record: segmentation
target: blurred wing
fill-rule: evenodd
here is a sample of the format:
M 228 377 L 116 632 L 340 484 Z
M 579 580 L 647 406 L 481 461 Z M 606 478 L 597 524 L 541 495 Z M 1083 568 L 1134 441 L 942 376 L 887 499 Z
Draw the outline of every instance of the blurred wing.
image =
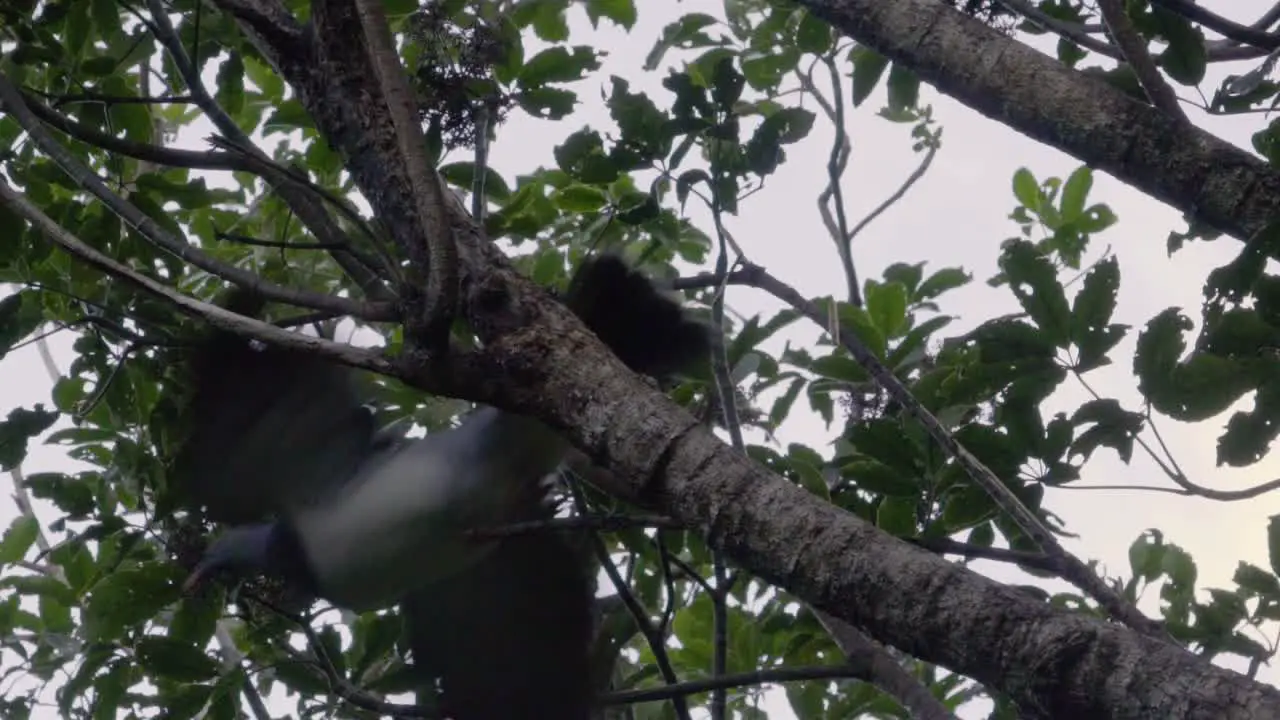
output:
M 321 500 L 353 476 L 372 448 L 375 420 L 362 403 L 349 370 L 301 351 L 258 345 L 230 333 L 214 330 L 196 348 L 189 366 L 190 396 L 183 415 L 187 437 L 174 466 L 177 484 L 191 502 L 206 506 L 212 520 L 233 523 L 247 522 Z
M 661 378 L 686 369 L 709 356 L 711 328 L 689 316 L 679 302 L 659 291 L 648 277 L 616 255 L 604 254 L 585 260 L 571 282 L 565 296 L 565 305 L 625 364 L 634 372 Z
M 593 595 L 584 558 L 557 532 L 540 531 L 504 538 L 498 547 L 464 572 L 416 591 L 402 603 L 416 672 L 440 681 L 442 716 L 462 720 L 589 720 L 594 706 L 590 652 Z

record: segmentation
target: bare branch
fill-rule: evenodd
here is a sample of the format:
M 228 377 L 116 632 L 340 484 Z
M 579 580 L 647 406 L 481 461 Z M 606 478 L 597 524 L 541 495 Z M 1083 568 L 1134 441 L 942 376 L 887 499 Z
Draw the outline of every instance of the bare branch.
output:
M 415 263 L 419 272 L 426 270 L 427 302 L 420 315 L 409 319 L 406 330 L 428 351 L 447 350 L 449 334 L 457 308 L 459 288 L 458 248 L 448 217 L 445 185 L 425 155 L 426 143 L 414 98 L 399 57 L 380 0 L 353 0 L 362 28 L 370 63 L 388 113 L 401 159 L 404 163 L 408 182 L 426 236 L 425 243 L 409 248 L 412 254 L 417 247 L 423 250 Z
M 1147 43 L 1138 33 L 1127 15 L 1123 0 L 1097 0 L 1099 9 L 1108 28 L 1151 103 L 1156 107 L 1185 123 L 1189 121 L 1179 105 L 1176 96 L 1156 67 L 1147 49 Z
M 679 685 L 679 679 L 675 672 L 666 649 L 666 638 L 662 631 L 654 624 L 649 612 L 631 590 L 629 584 L 621 575 L 609 554 L 608 549 L 598 535 L 593 534 L 590 539 L 592 547 L 598 560 L 649 646 L 663 681 L 669 686 Z M 683 695 L 675 695 L 670 698 L 677 717 L 681 720 L 691 720 L 690 712 Z M 580 515 L 586 511 L 585 503 L 579 488 L 571 487 L 575 504 Z
M 1152 0 L 1152 4 L 1163 7 L 1191 21 L 1196 22 L 1230 40 L 1262 50 L 1269 51 L 1280 48 L 1280 34 L 1265 31 L 1265 24 L 1260 28 L 1256 26 L 1244 26 L 1187 0 Z M 1276 12 L 1275 8 L 1263 17 L 1264 21 Z M 1099 6 L 1104 12 L 1105 18 L 1106 3 L 1100 1 Z
M 915 720 L 955 720 L 956 716 L 941 703 L 920 680 L 903 668 L 885 648 L 845 621 L 818 610 L 811 609 L 817 619 L 845 655 L 850 666 L 855 669 L 853 676 L 864 679 L 900 702 Z

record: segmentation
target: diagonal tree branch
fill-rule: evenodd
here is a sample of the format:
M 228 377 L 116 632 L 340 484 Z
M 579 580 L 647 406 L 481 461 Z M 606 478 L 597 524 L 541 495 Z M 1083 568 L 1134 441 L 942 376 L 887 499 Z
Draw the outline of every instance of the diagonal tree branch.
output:
M 442 180 L 427 158 L 425 150 L 427 144 L 421 128 L 418 109 L 395 46 L 380 0 L 354 0 L 374 76 L 389 118 L 396 145 L 405 166 L 406 178 L 426 233 L 425 241 L 411 245 L 410 251 L 417 270 L 426 277 L 426 306 L 412 317 L 406 328 L 424 350 L 446 350 L 458 299 L 458 251 L 450 224 L 447 219 L 446 189 Z M 328 0 L 328 5 L 346 5 L 351 0 Z
M 1183 122 L 1188 122 L 1175 94 L 1157 68 L 1148 50 L 1146 40 L 1140 36 L 1127 15 L 1124 0 L 1098 0 L 1098 6 L 1107 28 L 1123 54 L 1125 60 L 1133 70 L 1151 104 Z
M 932 0 L 900 0 L 887 4 L 876 0 L 798 0 L 800 4 L 850 37 L 889 58 L 910 65 L 918 75 L 944 93 L 991 118 L 1108 173 L 1205 224 L 1239 239 L 1250 237 L 1266 225 L 1280 207 L 1280 174 L 1259 158 L 1188 123 L 1181 123 L 1158 109 L 1135 100 L 1102 81 L 1084 75 L 950 7 Z

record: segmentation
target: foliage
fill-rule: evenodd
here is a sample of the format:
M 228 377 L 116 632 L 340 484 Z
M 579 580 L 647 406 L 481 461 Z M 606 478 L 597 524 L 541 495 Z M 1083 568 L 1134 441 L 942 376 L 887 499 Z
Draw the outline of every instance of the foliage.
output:
M 64 255 L 0 205 L 0 226 L 14 234 L 0 249 L 0 279 L 21 289 L 0 301 L 0 358 L 51 325 L 77 332 L 74 359 L 46 405 L 12 409 L 0 423 L 0 470 L 17 470 L 35 439 L 60 445 L 84 470 L 26 475 L 25 491 L 58 514 L 46 529 L 24 511 L 0 537 L 0 637 L 8 672 L 58 684 L 56 703 L 65 717 L 235 717 L 257 695 L 284 688 L 302 716 L 333 708 L 342 718 L 373 715 L 330 694 L 331 673 L 373 698 L 409 691 L 395 612 L 312 618 L 329 666 L 290 645 L 299 628 L 248 600 L 228 605 L 222 594 L 181 597 L 176 589 L 208 529 L 175 509 L 166 465 L 175 448 L 173 369 L 193 328 L 176 310 Z M 729 215 L 763 186 L 822 117 L 843 134 L 843 87 L 817 87 L 812 65 L 832 67 L 856 109 L 885 86 L 884 119 L 910 126 L 918 151 L 936 151 L 937 131 L 913 70 L 839 36 L 817 16 L 787 4 L 726 1 L 726 21 L 690 11 L 667 24 L 646 59 L 646 70 L 665 73 L 662 93 L 651 96 L 616 75 L 602 81 L 612 125 L 565 131 L 551 165 L 506 178 L 482 154 L 508 110 L 573 125 L 582 80 L 598 69 L 603 49 L 570 42 L 573 12 L 631 30 L 641 7 L 633 0 L 570 0 L 469 3 L 444 0 L 421 12 L 409 2 L 385 2 L 426 107 L 434 160 L 446 149 L 481 149 L 472 160 L 443 160 L 439 172 L 457 191 L 481 195 L 485 228 L 539 284 L 564 285 L 570 264 L 594 247 L 620 247 L 661 276 L 729 258 L 724 235 L 687 220 L 689 204 Z M 1121 265 L 1090 242 L 1118 219 L 1091 196 L 1092 174 L 1082 167 L 1063 180 L 1020 171 L 1011 182 L 1018 236 L 1007 240 L 989 283 L 1007 289 L 1022 311 L 948 336 L 947 293 L 972 282 L 969 270 L 904 260 L 854 285 L 847 298 L 817 298 L 993 473 L 1046 523 L 1045 489 L 1078 482 L 1089 459 L 1104 448 L 1128 463 L 1161 416 L 1204 421 L 1252 394 L 1253 409 L 1234 413 L 1217 443 L 1220 463 L 1255 464 L 1275 441 L 1280 333 L 1276 278 L 1265 267 L 1279 234 L 1254 237 L 1236 262 L 1211 273 L 1200 331 L 1188 351 L 1192 320 L 1173 307 L 1140 327 L 1132 365 L 1143 407 L 1101 396 L 1046 418 L 1041 405 L 1055 390 L 1113 362 L 1112 352 L 1134 329 L 1114 321 Z M 193 170 L 137 158 L 136 144 L 157 145 L 202 114 L 179 67 L 156 39 L 166 29 L 112 2 L 7 3 L 3 73 L 41 113 L 58 113 L 72 154 L 115 183 L 151 220 L 223 261 L 280 284 L 334 294 L 360 292 L 283 201 L 241 170 L 230 189 L 213 187 Z M 807 347 L 777 342 L 799 314 L 782 306 L 774 313 L 731 321 L 726 354 L 742 423 L 756 429 L 744 451 L 774 472 L 889 532 L 921 544 L 959 538 L 949 551 L 979 559 L 1004 546 L 1037 549 L 829 332 Z M 667 636 L 662 654 L 649 645 L 622 602 L 604 602 L 602 654 L 615 656 L 614 692 L 662 686 L 658 654 L 682 681 L 782 667 L 831 666 L 842 653 L 811 610 L 741 570 L 727 572 L 694 532 L 627 527 L 601 535 L 626 577 L 625 588 Z M 351 194 L 340 156 L 323 141 L 297 99 L 228 17 L 174 2 L 175 33 L 231 120 L 331 194 Z M 1280 615 L 1280 523 L 1271 523 L 1269 568 L 1241 564 L 1233 588 L 1197 593 L 1194 559 L 1152 529 L 1130 547 L 1132 578 L 1113 580 L 1129 601 L 1158 582 L 1162 617 L 1176 639 L 1206 655 L 1233 654 L 1261 662 L 1270 652 L 1248 632 Z M 215 298 L 223 283 L 160 250 L 81 191 L 7 113 L 0 120 L 5 176 L 30 202 L 93 248 L 197 297 Z M 786 696 L 798 717 L 907 717 L 900 703 L 867 681 L 818 678 L 788 682 Z M 1166 44 L 1163 68 L 1178 83 L 1199 84 L 1207 63 L 1203 33 L 1185 18 L 1155 6 L 1134 12 L 1137 30 Z M 463 408 L 461 402 L 426 397 L 386 379 L 369 378 L 384 417 L 439 429 Z M 950 709 L 989 694 L 983 686 L 907 657 L 905 667 Z M 792 414 L 808 410 L 835 430 L 836 443 L 780 446 L 768 440 Z M 705 418 L 720 415 L 712 381 L 693 377 L 671 393 Z M 763 716 L 760 686 L 740 682 L 728 693 L 727 709 L 743 717 Z M 1076 3 L 1043 3 L 1039 10 L 1060 21 L 1083 23 L 1088 11 Z M 27 718 L 41 689 L 5 698 L 4 717 Z M 1085 595 L 1040 593 L 1053 605 L 1100 613 Z M 1249 92 L 1249 107 L 1272 102 L 1278 85 L 1267 82 Z M 687 281 L 690 296 L 710 308 L 717 287 Z M 625 511 L 602 493 L 590 495 L 594 514 Z M 396 349 L 399 330 L 355 322 Z M 637 704 L 637 715 L 670 717 L 670 703 Z M 1086 54 L 1070 42 L 1060 45 L 1059 58 L 1075 66 Z M 1131 73 L 1106 71 L 1106 78 L 1134 90 Z M 247 597 L 280 591 L 261 582 L 240 591 Z M 1242 107 L 1243 97 L 1222 95 L 1214 107 Z M 1272 158 L 1271 127 L 1254 140 Z M 468 110 L 482 104 L 492 113 L 478 123 Z M 691 705 L 709 705 L 713 695 L 692 692 Z M 433 73 L 446 55 L 458 66 Z M 1010 711 L 997 696 L 994 717 Z

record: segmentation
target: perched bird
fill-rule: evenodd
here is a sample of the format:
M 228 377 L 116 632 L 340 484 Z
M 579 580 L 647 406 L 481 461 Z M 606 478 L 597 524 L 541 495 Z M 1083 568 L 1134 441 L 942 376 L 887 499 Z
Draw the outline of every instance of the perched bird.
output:
M 455 720 L 540 719 L 587 720 L 593 708 L 589 648 L 592 631 L 592 579 L 577 549 L 558 533 L 534 532 L 487 540 L 467 536 L 466 530 L 550 517 L 547 477 L 562 463 L 569 443 L 536 419 L 483 406 L 470 414 L 455 428 L 409 440 L 402 432 L 378 429 L 351 370 L 301 351 L 264 346 L 215 329 L 197 346 L 190 364 L 190 395 L 184 411 L 188 436 L 174 464 L 176 484 L 210 519 L 232 525 L 208 548 L 187 582 L 193 587 L 214 571 L 277 576 L 297 591 L 358 612 L 400 603 L 408 629 L 413 663 L 427 689 L 438 690 L 442 712 Z M 658 376 L 672 374 L 707 356 L 709 330 L 616 255 L 602 255 L 583 262 L 563 301 L 634 372 Z M 261 301 L 242 294 L 227 305 L 239 313 L 261 312 Z

